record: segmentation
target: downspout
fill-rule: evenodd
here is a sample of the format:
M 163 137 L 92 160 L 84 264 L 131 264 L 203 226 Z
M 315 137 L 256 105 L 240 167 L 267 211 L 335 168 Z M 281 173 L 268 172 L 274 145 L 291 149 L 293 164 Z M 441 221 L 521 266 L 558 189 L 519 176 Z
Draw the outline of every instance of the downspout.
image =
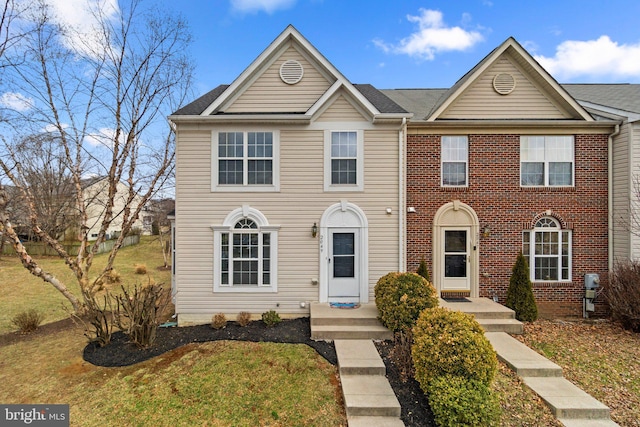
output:
M 399 157 L 398 162 L 398 177 L 399 181 L 398 196 L 398 208 L 399 254 L 398 263 L 399 271 L 406 271 L 406 209 L 406 182 L 405 184 L 406 175 L 405 171 L 406 165 L 406 160 L 405 145 L 407 121 L 406 117 L 403 117 L 401 125 L 399 129 L 398 142 L 398 153 Z
M 613 269 L 613 250 L 614 246 L 613 219 L 613 164 L 613 138 L 620 134 L 620 124 L 616 124 L 614 132 L 608 136 L 608 269 L 610 273 Z

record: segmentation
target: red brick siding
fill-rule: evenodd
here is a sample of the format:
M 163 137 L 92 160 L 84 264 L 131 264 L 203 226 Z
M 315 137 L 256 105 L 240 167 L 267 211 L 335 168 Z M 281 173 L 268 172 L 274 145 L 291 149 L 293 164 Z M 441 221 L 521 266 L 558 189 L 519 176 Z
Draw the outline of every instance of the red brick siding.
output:
M 408 270 L 416 271 L 421 257 L 425 258 L 432 273 L 432 235 L 433 220 L 437 210 L 444 204 L 457 199 L 473 208 L 478 216 L 481 230 L 484 226 L 490 227 L 490 236 L 480 236 L 479 276 L 480 296 L 489 297 L 497 295 L 500 301 L 504 302 L 513 264 L 522 246 L 522 231 L 548 210 L 568 228 L 572 230 L 572 283 L 534 283 L 534 293 L 542 316 L 581 316 L 584 279 L 585 273 L 598 273 L 604 286 L 607 270 L 607 135 L 575 135 L 575 188 L 520 188 L 520 135 L 469 135 L 469 187 L 462 189 L 442 188 L 440 184 L 440 135 L 409 135 L 407 145 L 407 206 L 416 208 L 416 213 L 407 213 L 407 236 Z M 596 301 L 597 310 L 602 311 L 604 307 Z

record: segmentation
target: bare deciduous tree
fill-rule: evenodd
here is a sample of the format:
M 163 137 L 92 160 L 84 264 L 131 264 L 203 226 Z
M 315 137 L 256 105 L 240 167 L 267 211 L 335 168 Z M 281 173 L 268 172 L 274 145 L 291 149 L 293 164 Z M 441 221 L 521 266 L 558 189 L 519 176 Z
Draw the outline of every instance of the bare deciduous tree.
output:
M 95 3 L 91 14 L 94 24 L 89 32 L 62 25 L 48 6 L 42 0 L 30 10 L 32 26 L 23 42 L 12 47 L 13 57 L 21 60 L 12 62 L 11 72 L 12 90 L 30 101 L 29 109 L 14 109 L 12 120 L 33 134 L 46 130 L 59 141 L 62 159 L 74 188 L 74 202 L 81 228 L 80 250 L 74 257 L 43 226 L 44 222 L 38 212 L 35 194 L 26 186 L 21 189 L 24 199 L 28 201 L 29 223 L 34 233 L 56 251 L 73 272 L 82 290 L 90 294 L 99 288 L 105 275 L 109 272 L 125 237 L 139 216 L 144 206 L 166 182 L 174 167 L 174 133 L 165 117 L 184 101 L 191 82 L 193 66 L 187 53 L 191 35 L 184 21 L 174 14 L 161 13 L 154 3 L 144 10 L 141 0 L 132 0 L 120 10 L 112 10 L 102 3 Z M 104 210 L 96 241 L 88 235 L 87 204 L 82 191 L 82 180 L 91 175 L 105 176 L 107 180 Z M 75 311 L 82 310 L 81 296 L 73 295 L 58 279 L 43 271 L 16 238 L 12 242 L 27 269 L 55 287 L 69 299 Z M 121 224 L 121 232 L 108 256 L 107 264 L 100 271 L 90 274 L 98 246 L 105 238 L 108 228 L 118 213 Z M 24 181 L 23 168 L 7 154 L 16 147 L 5 146 L 6 154 L 0 157 L 0 167 L 14 184 Z M 127 192 L 121 209 L 115 212 L 118 183 L 126 184 Z M 6 216 L 0 217 L 0 224 L 11 230 L 11 224 Z M 0 195 L 0 212 L 3 207 Z

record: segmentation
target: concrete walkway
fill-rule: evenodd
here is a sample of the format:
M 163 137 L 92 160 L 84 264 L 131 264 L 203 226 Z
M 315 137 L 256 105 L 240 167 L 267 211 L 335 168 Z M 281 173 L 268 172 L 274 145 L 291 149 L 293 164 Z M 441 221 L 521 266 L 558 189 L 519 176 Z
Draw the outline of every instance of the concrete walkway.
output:
M 386 368 L 372 340 L 338 340 L 334 341 L 348 422 L 349 427 L 401 427 L 405 425 L 400 419 L 401 408 L 393 390 L 385 377 Z
M 563 377 L 562 368 L 504 332 L 486 332 L 485 334 L 495 349 L 499 359 L 506 364 L 519 375 L 527 386 L 541 397 L 550 408 L 555 417 L 564 425 L 568 427 L 610 427 L 619 425 L 610 419 L 610 409 Z

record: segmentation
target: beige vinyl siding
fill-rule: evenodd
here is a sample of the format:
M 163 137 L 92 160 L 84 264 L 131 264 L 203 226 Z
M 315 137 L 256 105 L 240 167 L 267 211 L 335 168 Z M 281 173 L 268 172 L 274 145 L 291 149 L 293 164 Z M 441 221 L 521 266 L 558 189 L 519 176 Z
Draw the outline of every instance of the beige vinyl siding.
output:
M 176 226 L 176 281 L 178 290 L 176 312 L 188 321 L 208 321 L 217 311 L 230 314 L 246 311 L 258 314 L 273 309 L 284 315 L 308 315 L 308 309 L 299 308 L 300 301 L 318 301 L 320 287 L 311 283 L 319 278 L 319 239 L 311 237 L 311 228 L 314 223 L 319 224 L 322 214 L 328 207 L 343 200 L 356 204 L 364 211 L 369 222 L 369 298 L 373 301 L 373 288 L 378 278 L 390 271 L 397 271 L 399 254 L 398 229 L 398 137 L 397 126 L 379 130 L 367 130 L 364 134 L 365 188 L 363 192 L 327 193 L 323 190 L 324 131 L 293 127 L 283 128 L 280 132 L 280 193 L 218 193 L 210 191 L 211 129 L 193 127 L 185 131 L 187 125 L 181 125 L 178 135 Z M 278 236 L 278 293 L 213 293 L 213 264 L 214 254 L 212 225 L 220 225 L 229 212 L 247 203 L 264 214 L 271 225 L 280 225 Z M 385 210 L 388 206 L 393 209 L 393 215 L 387 215 Z
M 319 122 L 353 121 L 354 122 L 367 120 L 351 103 L 350 104 L 344 96 L 340 95 L 327 111 L 323 112 L 317 120 Z
M 333 83 L 326 78 L 302 55 L 294 47 L 290 47 L 225 110 L 226 113 L 246 113 L 250 112 L 259 113 L 273 112 L 278 113 L 304 113 L 312 106 Z M 282 81 L 279 74 L 280 67 L 285 61 L 294 59 L 300 62 L 304 70 L 304 75 L 301 81 L 294 85 L 290 85 Z
M 491 66 L 444 111 L 440 118 L 445 119 L 556 119 L 571 118 L 570 114 L 563 110 L 550 98 L 546 96 L 526 74 L 522 72 L 513 59 L 508 55 L 504 55 Z M 493 78 L 500 73 L 509 73 L 515 78 L 516 86 L 512 93 L 505 95 L 498 94 L 493 88 Z
M 631 200 L 631 206 L 634 213 L 631 219 L 631 225 L 632 232 L 630 233 L 631 245 L 631 252 L 630 257 L 636 260 L 640 260 L 640 237 L 637 235 L 640 234 L 640 225 L 638 222 L 640 219 L 640 200 L 638 196 L 640 192 L 640 163 L 640 122 L 633 122 L 627 126 L 629 133 L 630 148 L 629 155 L 631 160 L 629 165 L 630 169 L 629 174 L 629 196 Z
M 631 244 L 629 231 L 626 225 L 629 221 L 629 198 L 631 189 L 630 184 L 629 162 L 630 156 L 629 129 L 630 125 L 627 123 L 620 127 L 620 134 L 615 137 L 613 143 L 612 157 L 613 187 L 613 210 L 612 214 L 613 218 L 613 252 L 614 262 L 621 260 L 628 259 L 631 254 Z

